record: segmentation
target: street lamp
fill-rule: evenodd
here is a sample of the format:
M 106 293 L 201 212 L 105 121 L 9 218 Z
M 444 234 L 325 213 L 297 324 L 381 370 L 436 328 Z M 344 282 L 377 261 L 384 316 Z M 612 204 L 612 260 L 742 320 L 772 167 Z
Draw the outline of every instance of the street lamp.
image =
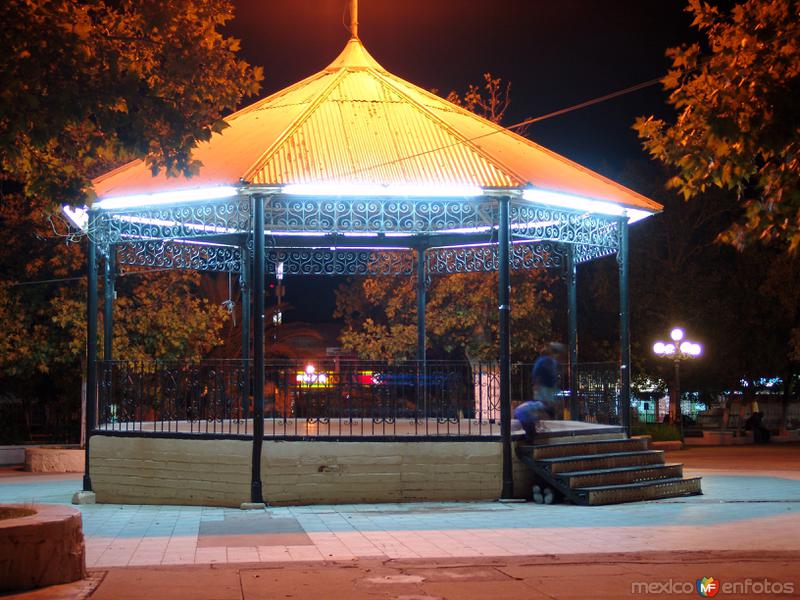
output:
M 673 328 L 670 334 L 671 343 L 667 343 L 660 341 L 656 342 L 653 347 L 654 353 L 658 356 L 673 361 L 674 365 L 674 403 L 670 411 L 672 419 L 677 418 L 682 438 L 682 413 L 680 403 L 680 363 L 684 360 L 690 359 L 698 357 L 702 353 L 702 349 L 701 345 L 692 341 L 685 339 L 684 331 L 680 328 Z

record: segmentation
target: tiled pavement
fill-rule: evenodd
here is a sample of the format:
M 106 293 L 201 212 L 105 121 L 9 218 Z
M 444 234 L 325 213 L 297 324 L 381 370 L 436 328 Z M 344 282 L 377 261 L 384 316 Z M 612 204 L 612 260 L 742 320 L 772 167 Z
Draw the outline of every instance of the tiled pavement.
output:
M 565 505 L 505 504 L 494 502 L 315 506 L 270 508 L 263 512 L 201 507 L 112 505 L 82 505 L 88 567 L 168 565 L 378 559 L 506 557 L 652 551 L 800 551 L 800 481 L 795 474 L 694 469 L 688 475 L 703 475 L 704 496 L 612 506 L 584 507 Z M 80 475 L 38 476 L 5 472 L 0 479 L 0 502 L 46 502 L 69 503 L 72 493 L 80 487 Z

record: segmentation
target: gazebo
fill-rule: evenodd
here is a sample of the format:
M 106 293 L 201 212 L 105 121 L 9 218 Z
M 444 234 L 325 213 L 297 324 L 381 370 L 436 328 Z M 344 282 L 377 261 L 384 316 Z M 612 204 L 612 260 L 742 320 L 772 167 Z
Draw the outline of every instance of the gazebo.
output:
M 620 410 L 625 428 L 629 426 L 630 380 L 628 284 L 628 226 L 661 210 L 660 204 L 388 72 L 368 52 L 358 37 L 357 14 L 354 6 L 350 39 L 341 53 L 326 68 L 225 118 L 228 128 L 199 145 L 193 156 L 204 165 L 194 178 L 154 176 L 142 160 L 133 161 L 93 181 L 98 200 L 86 210 L 65 209 L 88 235 L 87 463 L 83 490 L 92 491 L 94 478 L 108 479 L 113 459 L 126 449 L 108 450 L 107 444 L 138 439 L 197 441 L 221 438 L 250 447 L 249 500 L 262 503 L 262 443 L 265 437 L 265 387 L 271 393 L 264 353 L 265 281 L 278 273 L 308 275 L 406 275 L 416 278 L 418 326 L 417 366 L 403 381 L 419 393 L 429 393 L 425 341 L 426 280 L 444 273 L 498 271 L 500 432 L 467 429 L 467 438 L 493 439 L 502 450 L 501 498 L 513 497 L 510 370 L 510 269 L 561 267 L 567 273 L 571 415 L 577 416 L 576 271 L 580 264 L 615 253 L 619 269 L 620 303 Z M 160 415 L 151 418 L 130 408 L 133 374 L 125 358 L 111 355 L 115 273 L 123 265 L 223 272 L 237 275 L 242 289 L 243 340 L 241 361 L 212 371 L 219 389 L 194 382 L 195 398 L 181 405 L 178 371 L 153 374 L 165 365 L 148 367 Z M 227 428 L 194 429 L 196 407 L 215 403 L 225 396 Z M 97 359 L 99 258 L 103 260 L 104 340 L 102 360 Z M 313 442 L 317 438 L 309 428 L 289 430 L 285 426 L 273 440 Z M 481 415 L 446 414 L 449 420 L 483 424 Z M 432 441 L 428 431 L 413 430 L 403 441 Z M 431 416 L 419 403 L 409 417 L 416 423 Z M 402 437 L 394 430 L 375 439 L 395 443 Z M 327 439 L 333 443 L 351 441 L 352 430 Z M 104 499 L 142 497 L 104 491 Z M 214 502 L 213 498 L 177 497 L 178 501 Z M 113 394 L 128 385 L 127 399 L 113 400 Z M 339 407 L 338 418 L 354 418 Z M 314 378 L 307 387 L 326 383 Z M 149 419 L 162 425 L 143 426 Z M 95 443 L 107 445 L 94 453 Z

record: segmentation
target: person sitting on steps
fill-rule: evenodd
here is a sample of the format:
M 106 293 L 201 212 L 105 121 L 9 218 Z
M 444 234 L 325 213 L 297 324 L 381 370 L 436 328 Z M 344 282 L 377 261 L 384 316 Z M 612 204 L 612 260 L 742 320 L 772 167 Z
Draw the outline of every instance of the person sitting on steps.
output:
M 557 342 L 552 342 L 545 349 L 541 356 L 535 361 L 532 370 L 533 400 L 522 403 L 515 410 L 514 415 L 523 428 L 529 441 L 534 439 L 540 421 L 544 418 L 555 419 L 556 415 L 556 399 L 559 361 L 565 353 L 565 346 Z

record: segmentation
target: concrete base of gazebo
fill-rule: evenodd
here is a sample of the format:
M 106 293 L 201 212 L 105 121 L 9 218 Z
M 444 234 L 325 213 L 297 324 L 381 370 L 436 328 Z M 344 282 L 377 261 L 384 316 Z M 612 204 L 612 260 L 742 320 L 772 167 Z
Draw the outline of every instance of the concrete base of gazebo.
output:
M 281 441 L 265 439 L 260 457 L 264 500 L 270 505 L 278 505 L 431 501 L 470 501 L 499 499 L 502 486 L 502 443 L 500 439 L 450 438 L 440 440 L 396 439 L 389 441 L 366 435 L 360 438 L 305 441 L 301 440 Z M 208 439 L 201 434 L 191 437 L 120 436 L 110 433 L 106 435 L 99 433 L 91 437 L 91 476 L 98 503 L 116 503 L 198 505 L 237 507 L 250 500 L 252 439 Z M 554 441 L 577 435 L 602 435 L 615 432 L 620 428 L 586 423 L 545 422 L 548 437 Z M 532 477 L 528 468 L 514 457 L 514 497 L 523 498 L 530 496 Z

